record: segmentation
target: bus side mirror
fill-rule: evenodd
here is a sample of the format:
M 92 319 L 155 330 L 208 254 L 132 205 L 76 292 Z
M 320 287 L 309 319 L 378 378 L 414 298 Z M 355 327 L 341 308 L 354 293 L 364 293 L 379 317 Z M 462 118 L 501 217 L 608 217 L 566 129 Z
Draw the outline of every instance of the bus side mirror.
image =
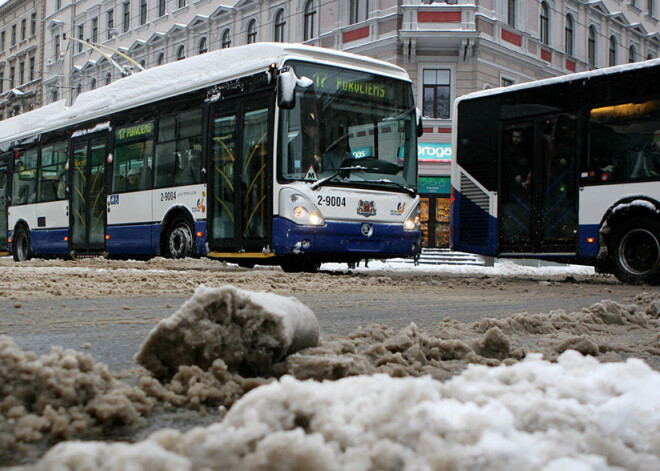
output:
M 416 107 L 416 123 L 417 137 L 421 137 L 422 136 L 424 132 L 421 112 L 418 107 L 417 109 Z
M 277 77 L 277 103 L 279 108 L 287 110 L 291 110 L 295 107 L 296 87 L 306 88 L 312 85 L 313 81 L 306 77 L 298 78 L 293 70 L 289 68 L 289 69 L 282 71 Z

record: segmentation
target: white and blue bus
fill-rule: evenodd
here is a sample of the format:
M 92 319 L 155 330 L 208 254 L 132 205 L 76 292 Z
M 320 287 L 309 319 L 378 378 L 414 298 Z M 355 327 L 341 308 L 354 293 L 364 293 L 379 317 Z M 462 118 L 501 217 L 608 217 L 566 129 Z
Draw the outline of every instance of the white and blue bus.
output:
M 658 284 L 660 276 L 660 60 L 655 60 L 602 69 L 469 94 L 456 101 L 454 112 L 454 146 L 456 150 L 452 170 L 452 194 L 450 240 L 453 249 L 494 257 L 542 259 L 595 266 L 599 272 L 612 273 L 623 282 Z
M 364 258 L 383 258 L 416 255 L 420 245 L 419 198 L 416 193 L 417 167 L 417 138 L 421 125 L 414 105 L 412 83 L 403 69 L 384 62 L 352 54 L 301 45 L 261 43 L 219 50 L 140 72 L 101 88 L 80 94 L 70 107 L 60 102 L 0 122 L 0 190 L 4 195 L 0 216 L 0 242 L 17 261 L 46 256 L 172 257 L 207 256 L 249 266 L 278 263 L 287 271 L 316 271 L 322 262 L 352 262 Z

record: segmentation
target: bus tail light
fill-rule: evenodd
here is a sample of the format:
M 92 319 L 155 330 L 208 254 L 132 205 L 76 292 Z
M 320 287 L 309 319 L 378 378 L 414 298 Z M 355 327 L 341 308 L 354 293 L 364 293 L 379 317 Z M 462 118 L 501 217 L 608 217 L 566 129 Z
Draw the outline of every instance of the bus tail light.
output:
M 67 236 L 65 236 L 64 239 L 65 242 L 68 242 L 69 241 L 69 237 Z
M 106 234 L 105 237 L 106 240 L 110 240 L 110 235 Z
M 587 243 L 591 244 L 595 242 L 595 239 L 591 237 L 590 237 L 586 239 Z
M 196 233 L 196 237 L 200 238 L 204 235 L 203 234 L 201 231 Z

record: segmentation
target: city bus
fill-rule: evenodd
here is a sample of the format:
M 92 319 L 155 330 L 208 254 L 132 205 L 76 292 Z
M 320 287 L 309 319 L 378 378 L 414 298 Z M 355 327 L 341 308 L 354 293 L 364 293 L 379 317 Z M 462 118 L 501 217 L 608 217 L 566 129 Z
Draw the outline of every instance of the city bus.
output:
M 415 255 L 420 250 L 419 199 L 417 192 L 417 138 L 421 128 L 420 114 L 414 104 L 412 83 L 403 69 L 382 61 L 343 52 L 295 44 L 259 43 L 214 51 L 136 73 L 100 88 L 79 94 L 69 107 L 63 100 L 1 122 L 0 129 L 0 185 L 7 197 L 0 218 L 0 229 L 6 248 L 18 262 L 34 257 L 172 257 L 207 256 L 251 267 L 257 264 L 280 265 L 285 271 L 316 271 L 323 262 L 353 262 L 366 258 L 384 258 Z
M 450 242 L 453 249 L 492 257 L 537 259 L 594 266 L 598 272 L 612 273 L 623 282 L 657 284 L 660 280 L 660 86 L 660 59 L 646 61 L 472 93 L 457 100 L 454 106 L 454 146 L 456 150 L 452 170 L 452 192 Z

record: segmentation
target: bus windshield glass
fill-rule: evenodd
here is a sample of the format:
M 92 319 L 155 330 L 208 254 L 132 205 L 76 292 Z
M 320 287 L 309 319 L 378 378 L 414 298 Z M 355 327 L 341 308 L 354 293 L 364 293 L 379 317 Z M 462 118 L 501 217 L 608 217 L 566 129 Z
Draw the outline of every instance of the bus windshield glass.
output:
M 415 189 L 417 178 L 416 115 L 413 103 L 412 88 L 409 82 L 341 68 L 295 61 L 287 62 L 298 77 L 311 79 L 312 85 L 305 87 L 297 86 L 294 109 L 281 111 L 278 167 L 280 178 L 285 181 L 317 181 L 327 178 L 327 185 L 359 186 Z

